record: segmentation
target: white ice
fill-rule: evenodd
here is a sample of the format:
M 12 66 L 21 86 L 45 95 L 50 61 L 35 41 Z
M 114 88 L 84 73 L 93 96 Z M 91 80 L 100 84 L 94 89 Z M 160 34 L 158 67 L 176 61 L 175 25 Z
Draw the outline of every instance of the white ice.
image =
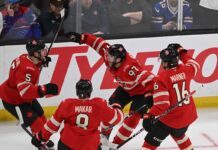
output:
M 195 148 L 195 150 L 218 150 L 218 108 L 208 108 L 206 109 L 198 109 L 198 113 L 199 117 L 198 120 L 193 123 L 188 130 L 187 134 L 190 138 Z M 22 130 L 22 128 L 16 125 L 16 122 L 1 122 L 0 125 L 0 150 L 33 150 L 37 149 L 33 147 L 30 142 L 31 138 Z M 137 136 L 123 146 L 120 150 L 140 150 L 146 132 L 143 132 Z M 160 145 L 159 149 L 168 150 L 174 150 L 178 149 L 174 141 L 169 137 Z M 56 144 L 58 141 L 59 137 L 59 133 L 55 133 L 51 138 Z M 141 128 L 141 124 L 134 130 L 137 131 Z M 113 132 L 111 137 L 113 137 L 117 129 L 116 127 Z

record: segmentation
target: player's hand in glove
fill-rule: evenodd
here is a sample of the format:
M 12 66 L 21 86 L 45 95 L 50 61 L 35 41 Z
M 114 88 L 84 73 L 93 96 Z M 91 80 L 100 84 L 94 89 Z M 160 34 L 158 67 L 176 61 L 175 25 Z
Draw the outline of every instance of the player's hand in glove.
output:
M 58 85 L 53 83 L 47 83 L 49 84 L 42 85 L 38 87 L 38 92 L 40 97 L 42 97 L 49 94 L 54 95 L 58 95 Z
M 143 120 L 143 126 L 146 131 L 149 131 L 151 128 L 153 124 L 153 122 L 155 118 L 156 117 L 148 113 L 146 113 L 145 115 L 144 113 Z
M 81 36 L 82 35 L 76 32 L 69 32 L 64 35 L 72 41 L 77 43 L 82 44 Z
M 34 146 L 39 147 L 40 147 L 46 144 L 46 141 L 42 138 L 41 133 L 40 131 L 39 133 L 35 134 L 32 138 L 31 142 Z
M 44 57 L 46 58 L 42 61 L 43 67 L 48 67 L 50 62 L 51 62 L 51 57 L 47 56 Z
M 31 143 L 35 146 L 39 148 L 39 150 L 53 150 L 54 148 L 54 143 L 50 140 L 47 141 L 42 138 L 41 133 L 40 131 L 39 133 L 35 134 L 32 138 Z
M 176 43 L 172 43 L 170 44 L 169 44 L 167 48 L 168 48 L 176 49 L 180 55 L 181 52 L 187 52 L 187 50 L 183 48 L 180 44 Z

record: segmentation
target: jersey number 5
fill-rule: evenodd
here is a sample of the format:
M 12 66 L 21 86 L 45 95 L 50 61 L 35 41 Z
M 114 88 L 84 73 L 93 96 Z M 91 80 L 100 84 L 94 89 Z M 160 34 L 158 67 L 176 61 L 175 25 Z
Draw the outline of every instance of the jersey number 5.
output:
M 79 114 L 78 116 L 77 114 L 76 121 L 77 126 L 78 126 L 86 130 L 88 126 L 89 122 L 89 116 L 86 114 Z
M 184 88 L 186 87 L 185 84 L 186 84 L 184 80 L 182 83 L 182 89 L 179 89 L 179 87 L 178 83 L 173 84 L 173 88 L 174 88 L 176 93 L 178 102 L 179 102 L 186 97 L 187 94 L 188 96 L 189 92 Z M 190 103 L 190 99 L 188 97 L 184 102 L 179 105 L 180 106 L 182 106 L 184 104 L 189 104 Z

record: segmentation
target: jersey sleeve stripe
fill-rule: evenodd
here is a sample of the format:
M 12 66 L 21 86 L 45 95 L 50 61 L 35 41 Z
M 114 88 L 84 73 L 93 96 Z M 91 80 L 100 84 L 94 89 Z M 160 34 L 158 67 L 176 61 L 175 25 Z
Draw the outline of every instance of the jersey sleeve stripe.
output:
M 192 60 L 188 60 L 186 64 L 185 63 L 186 66 L 190 65 L 194 67 L 195 72 L 195 76 L 196 75 L 200 67 L 198 63 L 196 61 Z
M 96 38 L 96 39 L 93 43 L 92 48 L 94 48 L 95 47 L 97 42 L 99 39 L 100 38 Z
M 57 132 L 53 130 L 46 125 L 48 124 L 45 124 L 44 127 L 47 131 L 53 134 Z
M 60 122 L 59 122 L 52 116 L 50 120 L 55 126 L 59 127 L 61 124 Z
M 103 45 L 103 44 L 107 43 L 105 41 L 101 41 L 96 49 L 97 52 L 99 53 L 99 52 Z
M 28 84 L 28 85 L 32 83 L 25 81 L 24 82 L 18 83 L 17 86 L 18 88 L 23 85 Z
M 154 77 L 154 75 L 149 75 L 143 82 L 142 80 L 142 85 L 145 86 L 147 82 L 151 81 Z
M 30 87 L 30 85 L 29 85 L 20 91 L 20 95 L 23 96 L 27 91 Z
M 119 118 L 121 118 L 118 124 L 122 123 L 124 119 L 124 115 L 123 112 L 119 109 L 117 110 L 121 117 Z
M 170 102 L 168 101 L 157 101 L 159 102 L 154 102 L 153 105 L 159 105 L 166 104 L 170 105 Z
M 160 92 L 153 94 L 153 98 L 156 98 L 162 96 L 169 96 L 169 92 L 165 91 L 166 92 Z
M 111 120 L 110 122 L 109 120 L 109 124 L 113 124 L 117 119 L 118 118 L 116 109 L 114 112 L 115 112 L 114 116 Z

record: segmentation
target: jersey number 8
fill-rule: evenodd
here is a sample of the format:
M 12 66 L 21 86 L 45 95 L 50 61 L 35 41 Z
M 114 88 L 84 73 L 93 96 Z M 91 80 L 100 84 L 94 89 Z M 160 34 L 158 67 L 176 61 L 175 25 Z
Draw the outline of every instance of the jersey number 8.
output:
M 86 114 L 79 114 L 78 116 L 77 114 L 76 121 L 77 126 L 82 128 L 86 130 L 88 126 L 89 122 L 89 116 Z

